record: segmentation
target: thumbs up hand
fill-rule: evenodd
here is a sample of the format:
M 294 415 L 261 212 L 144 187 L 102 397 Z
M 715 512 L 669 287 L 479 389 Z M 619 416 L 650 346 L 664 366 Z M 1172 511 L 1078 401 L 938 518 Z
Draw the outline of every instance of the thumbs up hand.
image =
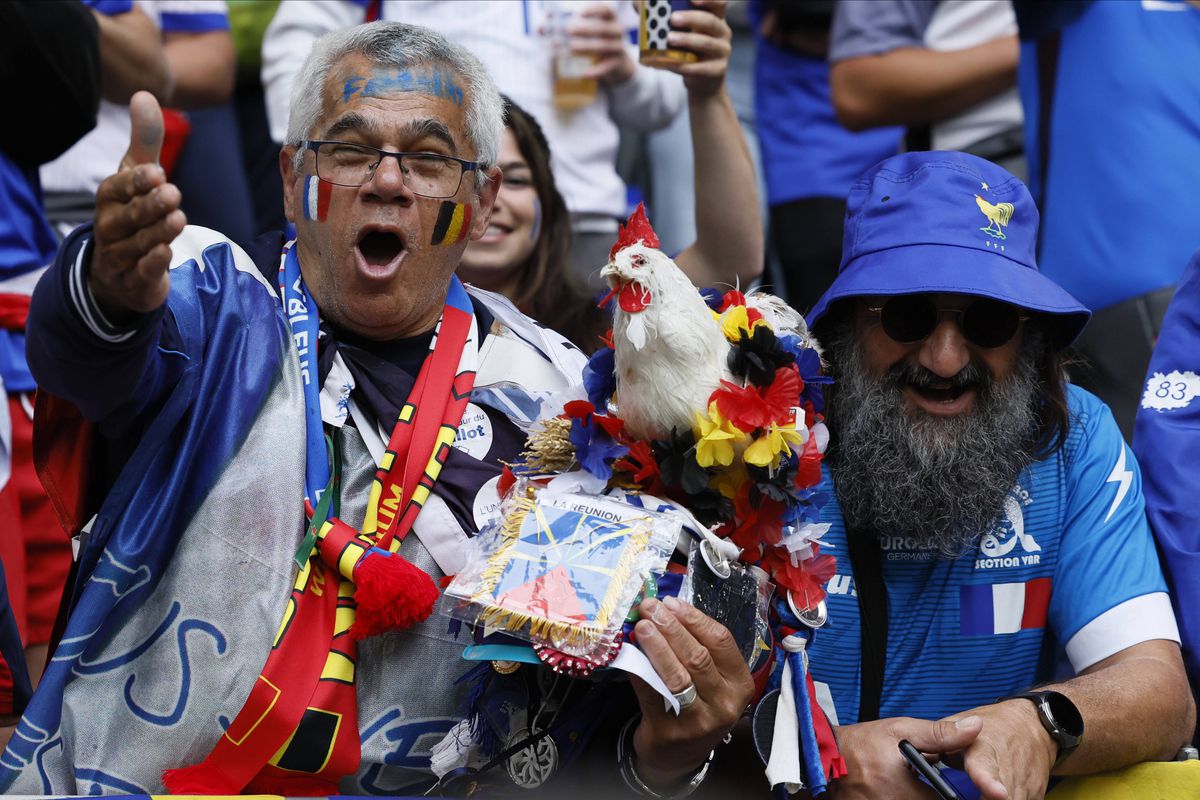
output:
M 165 172 L 157 163 L 163 140 L 162 113 L 153 95 L 143 91 L 134 95 L 130 102 L 131 132 L 130 143 L 116 174 L 109 176 L 98 188 L 96 203 L 93 248 L 88 276 L 90 289 L 105 316 L 114 324 L 121 325 L 137 314 L 155 310 L 165 302 L 169 286 L 168 268 L 171 260 L 170 244 L 183 230 L 187 220 L 180 208 L 181 194 L 178 188 L 167 182 Z

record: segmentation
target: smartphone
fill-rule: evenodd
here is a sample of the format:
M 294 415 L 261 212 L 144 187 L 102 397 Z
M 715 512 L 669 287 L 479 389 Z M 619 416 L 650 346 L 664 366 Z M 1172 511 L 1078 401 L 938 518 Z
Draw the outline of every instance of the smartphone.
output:
M 907 740 L 901 740 L 898 745 L 900 751 L 910 765 L 938 794 L 944 800 L 965 800 L 961 795 L 946 779 L 941 773 L 939 766 L 931 763 Z
M 671 48 L 666 41 L 671 28 L 669 20 L 672 11 L 691 9 L 690 0 L 641 0 L 640 5 L 639 48 L 639 62 L 648 66 L 662 66 L 667 64 L 695 62 L 699 57 L 693 52 Z

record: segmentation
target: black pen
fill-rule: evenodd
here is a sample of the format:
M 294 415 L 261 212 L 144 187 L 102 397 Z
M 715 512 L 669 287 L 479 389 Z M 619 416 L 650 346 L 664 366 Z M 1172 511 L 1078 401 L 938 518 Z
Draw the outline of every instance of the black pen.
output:
M 963 800 L 962 796 L 945 778 L 937 767 L 929 762 L 908 740 L 901 740 L 898 745 L 900 751 L 911 767 L 924 777 L 943 800 Z

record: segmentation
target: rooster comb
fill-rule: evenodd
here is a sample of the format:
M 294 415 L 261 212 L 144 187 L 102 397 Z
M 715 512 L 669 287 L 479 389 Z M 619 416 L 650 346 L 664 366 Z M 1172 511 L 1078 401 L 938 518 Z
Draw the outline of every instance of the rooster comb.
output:
M 620 227 L 618 239 L 610 251 L 610 260 L 615 256 L 617 252 L 625 248 L 641 242 L 648 247 L 656 248 L 660 247 L 660 241 L 651 226 L 646 216 L 643 203 L 639 202 L 634 212 L 628 219 L 625 225 Z

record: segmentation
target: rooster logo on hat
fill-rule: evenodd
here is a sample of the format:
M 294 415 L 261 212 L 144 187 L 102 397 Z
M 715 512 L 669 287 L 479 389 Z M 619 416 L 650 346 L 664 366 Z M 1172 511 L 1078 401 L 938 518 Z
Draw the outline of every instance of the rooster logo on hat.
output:
M 976 193 L 975 200 L 980 210 L 989 221 L 988 225 L 980 229 L 994 238 L 1003 240 L 1007 238 L 1002 229 L 1010 223 L 1015 208 L 1012 203 L 1004 202 L 997 204 L 992 204 Z

